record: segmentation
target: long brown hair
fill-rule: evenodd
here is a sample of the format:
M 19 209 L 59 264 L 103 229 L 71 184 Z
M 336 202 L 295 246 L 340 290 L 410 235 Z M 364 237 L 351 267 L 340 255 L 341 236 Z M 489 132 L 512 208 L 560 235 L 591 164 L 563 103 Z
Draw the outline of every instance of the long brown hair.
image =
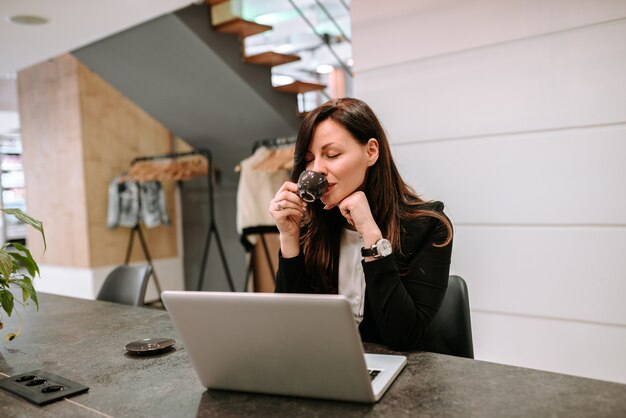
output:
M 447 227 L 448 235 L 443 243 L 433 245 L 440 247 L 448 245 L 452 239 L 452 226 L 446 216 L 441 213 L 428 209 L 430 202 L 424 201 L 401 177 L 392 158 L 388 140 L 382 125 L 370 107 L 363 101 L 352 98 L 343 98 L 329 101 L 321 105 L 309 113 L 300 126 L 295 147 L 292 181 L 296 182 L 301 172 L 306 169 L 306 156 L 316 127 L 322 122 L 329 119 L 343 126 L 359 144 L 365 145 L 371 137 L 377 139 L 379 146 L 379 157 L 375 164 L 367 169 L 363 190 L 369 202 L 373 217 L 385 238 L 389 239 L 395 251 L 402 252 L 401 241 L 400 221 L 426 216 L 437 218 Z M 301 240 L 307 272 L 317 281 L 318 290 L 326 292 L 336 290 L 332 284 L 332 277 L 336 261 L 332 258 L 333 250 L 338 250 L 344 219 L 337 207 L 329 211 L 323 210 L 323 204 L 318 201 L 308 206 L 302 225 Z

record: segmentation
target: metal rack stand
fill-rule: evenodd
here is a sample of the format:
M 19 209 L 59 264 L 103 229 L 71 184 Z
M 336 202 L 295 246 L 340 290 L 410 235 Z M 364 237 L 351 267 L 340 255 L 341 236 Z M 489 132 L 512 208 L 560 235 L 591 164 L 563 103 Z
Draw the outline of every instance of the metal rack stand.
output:
M 202 289 L 209 253 L 211 239 L 214 233 L 216 239 L 223 267 L 226 275 L 230 290 L 234 292 L 236 290 L 230 272 L 215 219 L 214 212 L 213 183 L 214 175 L 214 169 L 212 161 L 212 155 L 208 149 L 200 149 L 192 151 L 177 153 L 172 153 L 153 156 L 143 156 L 133 159 L 131 166 L 136 163 L 142 161 L 148 161 L 164 159 L 172 159 L 197 155 L 205 157 L 208 162 L 208 171 L 207 175 L 208 187 L 209 215 L 209 226 L 206 238 L 197 289 L 198 291 Z M 149 264 L 152 264 L 147 245 L 139 226 L 137 226 L 131 230 L 126 258 L 126 263 L 128 263 L 132 246 L 133 238 L 136 231 L 139 235 L 144 253 Z M 160 294 L 160 287 L 153 267 L 152 272 Z
M 259 226 L 244 228 L 242 233 L 241 242 L 244 247 L 245 251 L 250 253 L 250 257 L 246 271 L 244 291 L 247 291 L 252 273 L 255 247 L 251 243 L 246 240 L 246 236 L 251 235 L 258 235 L 261 241 L 263 247 L 264 253 L 270 273 L 275 283 L 275 267 L 272 261 L 265 235 L 268 234 L 278 234 L 278 228 L 275 226 Z M 261 139 L 256 141 L 253 145 L 252 151 L 253 153 L 261 146 L 272 148 L 296 144 L 296 136 L 290 137 L 282 137 Z

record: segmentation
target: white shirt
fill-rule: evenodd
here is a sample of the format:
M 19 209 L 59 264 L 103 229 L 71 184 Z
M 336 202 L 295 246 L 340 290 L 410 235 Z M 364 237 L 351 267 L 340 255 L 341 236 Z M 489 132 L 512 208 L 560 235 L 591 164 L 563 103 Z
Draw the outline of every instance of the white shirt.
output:
M 364 310 L 365 279 L 362 264 L 361 248 L 363 247 L 363 240 L 360 234 L 356 231 L 349 230 L 344 228 L 341 235 L 338 274 L 338 293 L 347 297 L 350 303 L 357 325 L 362 321 Z
M 289 173 L 285 170 L 281 169 L 273 173 L 256 170 L 253 167 L 266 159 L 271 152 L 269 148 L 262 146 L 257 149 L 253 155 L 240 162 L 241 170 L 237 192 L 236 219 L 236 224 L 237 232 L 241 235 L 245 228 L 261 226 L 275 226 L 275 221 L 267 209 L 269 201 L 273 199 L 276 192 L 289 177 Z M 250 235 L 245 238 L 254 246 L 258 237 Z

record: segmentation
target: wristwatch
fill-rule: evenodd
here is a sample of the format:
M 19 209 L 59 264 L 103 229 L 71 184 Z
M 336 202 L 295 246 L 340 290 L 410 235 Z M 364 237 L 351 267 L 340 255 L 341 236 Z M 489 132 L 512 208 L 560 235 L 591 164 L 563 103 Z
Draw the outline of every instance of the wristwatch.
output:
M 362 257 L 367 257 L 382 258 L 387 256 L 392 253 L 392 249 L 391 244 L 389 240 L 383 238 L 379 240 L 373 245 L 369 248 L 361 247 L 361 253 Z

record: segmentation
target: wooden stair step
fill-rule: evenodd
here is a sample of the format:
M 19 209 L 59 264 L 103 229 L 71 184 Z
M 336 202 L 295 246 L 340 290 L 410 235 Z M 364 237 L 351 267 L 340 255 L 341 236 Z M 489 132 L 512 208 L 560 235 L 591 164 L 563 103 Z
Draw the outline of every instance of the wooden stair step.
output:
M 326 85 L 320 83 L 306 82 L 300 81 L 296 81 L 289 84 L 278 86 L 272 87 L 277 91 L 287 93 L 306 93 L 306 92 L 322 90 L 326 88 Z
M 269 66 L 271 67 L 288 63 L 300 60 L 300 58 L 298 55 L 286 54 L 279 53 L 271 51 L 266 52 L 250 56 L 246 56 L 243 58 L 244 62 L 253 64 Z
M 250 36 L 267 31 L 272 29 L 272 26 L 259 24 L 255 22 L 245 20 L 241 18 L 236 18 L 223 23 L 218 25 L 214 26 L 214 30 L 219 32 L 224 33 L 239 35 L 240 38 L 244 38 Z

